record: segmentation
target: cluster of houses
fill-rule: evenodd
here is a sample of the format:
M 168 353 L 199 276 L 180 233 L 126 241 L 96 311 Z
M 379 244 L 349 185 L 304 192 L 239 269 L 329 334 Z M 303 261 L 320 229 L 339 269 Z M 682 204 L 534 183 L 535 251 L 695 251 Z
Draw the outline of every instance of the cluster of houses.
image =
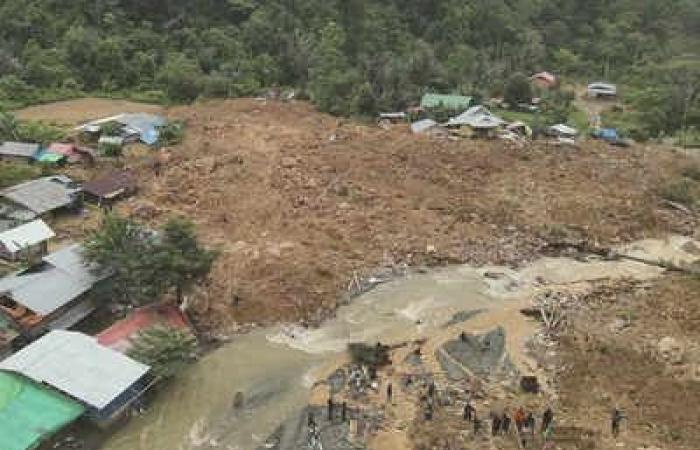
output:
M 0 143 L 0 160 L 19 162 L 38 163 L 53 165 L 84 163 L 91 165 L 99 154 L 106 155 L 110 146 L 120 148 L 126 144 L 136 142 L 141 142 L 147 145 L 156 145 L 159 141 L 161 129 L 168 124 L 166 119 L 158 115 L 139 113 L 125 113 L 85 123 L 77 127 L 73 130 L 79 137 L 78 141 L 97 144 L 97 151 L 91 147 L 68 142 L 54 142 L 47 145 L 41 145 L 37 143 L 8 141 Z
M 486 106 L 475 103 L 473 98 L 468 96 L 428 93 L 423 96 L 419 107 L 403 112 L 386 113 L 380 114 L 379 125 L 385 128 L 392 123 L 403 122 L 410 122 L 412 117 L 421 117 L 410 123 L 412 133 L 444 138 L 482 138 L 501 139 L 520 145 L 533 136 L 533 129 L 522 121 L 509 122 L 495 114 Z M 557 145 L 575 145 L 580 131 L 567 124 L 559 123 L 547 125 L 536 131 L 547 137 L 552 138 Z M 617 86 L 608 83 L 597 82 L 589 84 L 586 95 L 590 98 L 615 98 L 617 94 Z M 556 76 L 548 72 L 539 72 L 530 77 L 531 84 L 541 90 L 550 90 L 558 87 L 559 81 Z M 624 144 L 615 129 L 602 128 L 596 123 L 592 137 L 618 145 Z M 539 112 L 539 98 L 534 98 L 530 104 L 510 105 L 517 110 L 524 112 Z M 454 114 L 439 123 L 431 113 L 435 111 L 451 112 Z M 491 103 L 502 106 L 501 101 L 492 101 Z
M 99 309 L 110 302 L 101 295 L 101 286 L 109 281 L 111 274 L 85 262 L 83 245 L 79 243 L 56 244 L 56 234 L 49 224 L 60 215 L 82 213 L 86 202 L 108 208 L 116 201 L 134 193 L 137 188 L 135 176 L 127 171 L 112 171 L 81 184 L 64 175 L 44 176 L 0 190 L 0 267 L 11 269 L 0 280 L 0 450 L 32 450 L 75 421 L 87 421 L 99 427 L 108 427 L 128 415 L 157 380 L 150 367 L 126 355 L 139 331 L 158 325 L 191 330 L 190 323 L 175 304 L 158 304 L 131 311 L 128 316 L 95 334 L 99 321 L 92 320 Z M 147 143 L 158 141 L 158 128 L 165 122 L 152 120 L 154 116 L 133 114 L 117 116 L 80 127 L 80 132 L 91 133 L 105 123 L 116 123 L 112 130 L 126 141 L 137 139 Z M 44 149 L 36 144 L 5 142 L 0 147 L 1 158 L 32 161 L 59 161 L 48 154 L 62 155 L 68 162 L 72 156 L 95 155 L 70 144 L 53 144 Z

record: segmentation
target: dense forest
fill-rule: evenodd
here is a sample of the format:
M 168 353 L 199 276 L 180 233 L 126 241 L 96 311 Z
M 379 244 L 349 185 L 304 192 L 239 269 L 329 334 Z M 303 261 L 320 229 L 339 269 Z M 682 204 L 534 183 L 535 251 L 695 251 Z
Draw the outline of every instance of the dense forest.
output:
M 500 93 L 512 74 L 548 70 L 573 80 L 605 79 L 631 85 L 630 96 L 644 109 L 647 132 L 652 135 L 676 131 L 682 121 L 700 120 L 700 66 L 697 54 L 700 43 L 700 0 L 687 0 L 181 0 L 144 1 L 140 0 L 0 0 L 0 104 L 9 107 L 85 92 L 180 102 L 197 98 L 252 95 L 267 87 L 294 87 L 324 110 L 336 114 L 365 114 L 405 107 L 426 91 L 464 93 L 482 97 Z

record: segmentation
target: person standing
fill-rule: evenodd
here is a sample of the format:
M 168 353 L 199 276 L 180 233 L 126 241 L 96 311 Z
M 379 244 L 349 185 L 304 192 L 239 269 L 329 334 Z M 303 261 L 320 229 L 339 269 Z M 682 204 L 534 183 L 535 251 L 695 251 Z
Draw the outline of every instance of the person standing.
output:
M 504 412 L 501 419 L 501 429 L 503 434 L 506 435 L 510 432 L 511 419 L 507 412 Z
M 491 414 L 492 436 L 494 437 L 498 435 L 501 429 L 501 415 L 497 413 L 493 412 Z
M 329 397 L 327 403 L 328 416 L 328 420 L 331 421 L 333 420 L 334 410 L 334 403 L 332 397 Z
M 548 407 L 543 414 L 541 428 L 541 433 L 546 433 L 553 421 L 554 415 L 552 410 L 551 407 Z
M 391 403 L 392 402 L 393 394 L 393 387 L 391 382 L 387 383 L 386 394 L 387 403 Z
M 516 428 L 519 434 L 522 434 L 523 428 L 525 424 L 526 417 L 525 412 L 522 407 L 519 407 L 516 411 L 514 417 Z
M 467 401 L 464 407 L 463 412 L 463 420 L 467 421 L 471 421 L 473 419 L 474 415 L 474 409 L 471 404 L 470 401 Z
M 613 410 L 611 417 L 611 430 L 614 437 L 618 437 L 620 429 L 620 425 L 622 421 L 625 417 L 622 411 L 620 411 L 616 406 Z

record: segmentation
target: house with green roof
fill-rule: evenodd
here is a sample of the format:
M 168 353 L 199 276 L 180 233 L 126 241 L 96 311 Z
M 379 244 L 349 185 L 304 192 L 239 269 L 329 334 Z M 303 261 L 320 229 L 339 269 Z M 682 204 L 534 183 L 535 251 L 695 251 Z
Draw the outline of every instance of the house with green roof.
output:
M 28 450 L 35 449 L 45 440 L 82 415 L 85 409 L 77 402 L 65 397 L 59 393 L 12 372 L 0 371 L 0 450 Z
M 427 93 L 422 98 L 420 107 L 424 109 L 446 109 L 455 111 L 468 109 L 471 105 L 473 100 L 472 97 L 467 96 Z

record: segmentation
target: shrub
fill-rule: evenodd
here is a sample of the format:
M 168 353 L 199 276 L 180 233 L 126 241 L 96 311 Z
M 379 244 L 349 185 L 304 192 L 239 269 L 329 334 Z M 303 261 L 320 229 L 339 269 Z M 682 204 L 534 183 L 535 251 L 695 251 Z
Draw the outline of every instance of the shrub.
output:
M 159 144 L 167 146 L 179 144 L 183 140 L 184 136 L 184 124 L 181 122 L 170 122 L 159 130 Z

